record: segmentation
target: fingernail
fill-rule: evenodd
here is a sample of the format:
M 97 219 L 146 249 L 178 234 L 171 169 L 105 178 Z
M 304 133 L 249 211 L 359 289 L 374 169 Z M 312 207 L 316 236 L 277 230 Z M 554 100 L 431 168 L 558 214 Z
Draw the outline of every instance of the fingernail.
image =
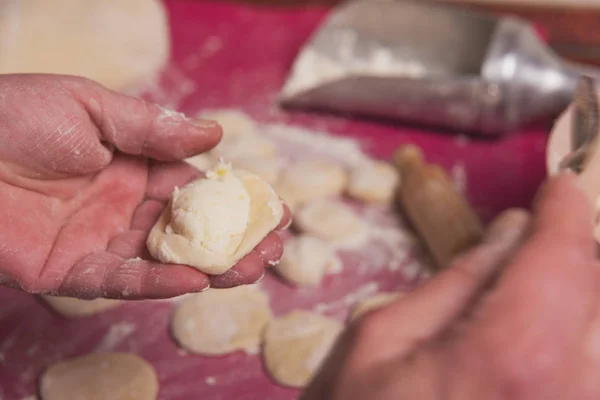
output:
M 484 242 L 492 243 L 505 241 L 507 237 L 512 235 L 516 232 L 523 231 L 528 227 L 530 216 L 527 211 L 520 209 L 511 209 L 504 212 L 493 220 L 486 232 L 484 236 Z
M 209 288 L 210 290 L 210 284 L 208 284 L 208 285 L 202 288 L 197 289 L 192 292 L 193 293 L 199 293 L 207 291 Z
M 214 120 L 204 119 L 197 119 L 193 118 L 195 119 L 190 119 L 189 122 L 195 126 L 206 129 L 213 128 L 217 126 L 219 126 L 218 122 Z

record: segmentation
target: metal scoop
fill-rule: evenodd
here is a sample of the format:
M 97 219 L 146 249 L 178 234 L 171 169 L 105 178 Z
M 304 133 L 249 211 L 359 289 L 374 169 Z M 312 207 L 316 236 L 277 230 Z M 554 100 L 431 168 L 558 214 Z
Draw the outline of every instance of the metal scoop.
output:
M 280 101 L 284 106 L 310 108 L 362 115 L 389 118 L 492 136 L 500 136 L 535 120 L 551 119 L 570 104 L 579 77 L 582 73 L 600 79 L 600 71 L 566 62 L 558 57 L 543 44 L 530 24 L 517 18 L 499 18 L 452 5 L 445 5 L 425 0 L 359 0 L 342 4 L 333 10 L 300 53 L 280 94 Z

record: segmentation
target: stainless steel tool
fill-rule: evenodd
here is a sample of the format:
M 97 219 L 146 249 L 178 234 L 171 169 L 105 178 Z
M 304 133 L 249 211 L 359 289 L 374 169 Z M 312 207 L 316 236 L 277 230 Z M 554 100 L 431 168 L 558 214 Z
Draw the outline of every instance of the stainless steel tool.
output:
M 279 100 L 283 106 L 326 110 L 368 116 L 382 117 L 441 127 L 489 136 L 501 136 L 535 120 L 550 120 L 570 104 L 580 74 L 600 78 L 600 71 L 561 60 L 542 42 L 530 24 L 518 18 L 499 18 L 452 5 L 423 0 L 358 0 L 345 3 L 335 8 L 301 51 L 280 94 Z

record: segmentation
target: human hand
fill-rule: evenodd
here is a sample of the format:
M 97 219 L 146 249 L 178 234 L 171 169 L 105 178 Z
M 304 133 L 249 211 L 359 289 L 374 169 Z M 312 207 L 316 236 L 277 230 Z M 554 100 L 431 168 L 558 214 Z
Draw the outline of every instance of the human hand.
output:
M 539 193 L 532 218 L 522 211 L 509 211 L 495 221 L 486 235 L 484 243 L 456 261 L 453 265 L 409 294 L 386 307 L 367 314 L 344 333 L 320 371 L 301 398 L 313 400 L 361 399 L 378 400 L 477 400 L 600 399 L 600 314 L 598 289 L 600 265 L 595 257 L 596 245 L 592 235 L 593 223 L 591 207 L 570 173 L 551 179 Z
M 147 260 L 146 237 L 174 188 L 198 177 L 198 172 L 178 160 L 212 149 L 221 139 L 221 128 L 212 121 L 192 120 L 143 101 L 112 92 L 91 81 L 75 77 L 44 75 L 0 75 L 0 282 L 29 292 L 88 298 L 102 297 L 135 299 L 142 298 L 163 298 L 203 290 L 209 286 L 228 287 L 254 282 L 260 278 L 269 262 L 279 259 L 282 253 L 282 244 L 276 232 L 272 232 L 248 255 L 222 276 L 209 277 L 190 267 L 179 265 L 166 265 Z M 290 217 L 287 211 L 279 227 L 286 225 Z

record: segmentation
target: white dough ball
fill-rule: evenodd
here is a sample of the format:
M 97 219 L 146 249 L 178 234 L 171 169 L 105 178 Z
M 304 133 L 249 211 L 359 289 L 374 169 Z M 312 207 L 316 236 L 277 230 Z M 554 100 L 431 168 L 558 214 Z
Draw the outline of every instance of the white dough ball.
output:
M 344 168 L 336 164 L 327 161 L 314 160 L 298 162 L 285 169 L 283 173 L 277 189 L 278 194 L 293 208 L 306 202 L 313 199 L 338 196 L 344 192 L 346 188 L 348 179 L 347 174 Z
M 399 174 L 396 168 L 389 163 L 378 161 L 362 164 L 362 165 L 353 169 L 350 174 L 347 192 L 350 197 L 365 203 L 390 203 L 394 196 L 399 180 Z
M 279 264 L 274 268 L 286 281 L 299 286 L 315 286 L 319 285 L 325 275 L 341 272 L 342 264 L 334 249 L 327 243 L 317 238 L 303 235 L 299 235 L 291 238 L 284 243 L 284 252 Z
M 248 253 L 269 233 L 279 224 L 283 215 L 283 207 L 276 193 L 266 182 L 254 174 L 241 170 L 232 170 L 230 165 L 221 163 L 206 174 L 206 179 L 200 179 L 173 193 L 172 199 L 150 232 L 147 241 L 147 246 L 152 256 L 164 263 L 173 263 L 190 265 L 207 274 L 222 274 Z
M 327 241 L 337 242 L 355 239 L 364 234 L 364 225 L 356 213 L 347 205 L 339 201 L 331 199 L 319 199 L 307 203 L 298 210 L 294 217 L 294 223 L 296 228 L 303 233 L 317 237 Z

